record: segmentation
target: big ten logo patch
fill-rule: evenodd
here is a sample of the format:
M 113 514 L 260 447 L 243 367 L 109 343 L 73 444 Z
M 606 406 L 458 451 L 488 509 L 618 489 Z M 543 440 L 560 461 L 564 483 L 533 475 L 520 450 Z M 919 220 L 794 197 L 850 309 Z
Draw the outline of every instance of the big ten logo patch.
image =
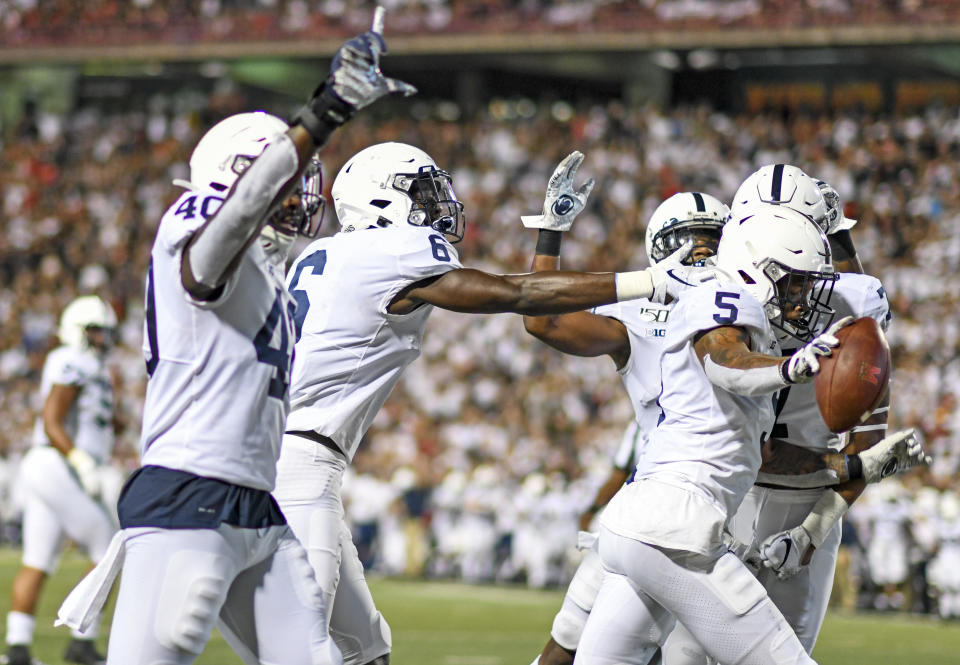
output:
M 643 328 L 643 336 L 647 338 L 663 338 L 666 334 L 666 329 L 664 324 L 667 322 L 670 310 L 650 307 L 640 308 L 639 319 L 645 323 L 655 323 L 661 325 L 655 326 L 647 326 Z

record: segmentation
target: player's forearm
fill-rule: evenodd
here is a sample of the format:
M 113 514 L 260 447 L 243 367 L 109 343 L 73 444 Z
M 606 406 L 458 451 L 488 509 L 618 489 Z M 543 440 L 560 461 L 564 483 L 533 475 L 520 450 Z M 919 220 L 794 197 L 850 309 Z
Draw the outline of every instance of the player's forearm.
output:
M 500 304 L 509 308 L 504 311 L 511 311 L 529 316 L 537 316 L 575 312 L 601 305 L 617 302 L 618 296 L 616 277 L 614 273 L 587 273 L 563 271 L 547 271 L 522 275 L 504 276 L 515 290 L 508 299 Z
M 559 325 L 558 316 L 530 316 L 524 315 L 523 319 L 525 328 L 527 332 L 550 345 Z M 531 273 L 558 270 L 559 262 L 559 256 L 542 253 L 541 245 L 542 241 L 538 240 L 537 250 L 531 265 Z M 553 237 L 549 234 L 556 234 L 557 251 L 559 249 L 559 243 L 560 233 L 553 231 L 541 231 L 538 237 Z
M 182 278 L 184 287 L 195 297 L 206 299 L 225 283 L 236 269 L 243 254 L 265 223 L 271 210 L 282 202 L 296 184 L 297 177 L 313 152 L 313 141 L 301 127 L 294 127 L 286 134 L 273 141 L 240 178 L 217 212 L 192 237 L 183 253 L 182 264 Z
M 60 422 L 53 421 L 53 422 L 44 419 L 44 431 L 52 447 L 53 447 L 66 457 L 74 447 L 73 441 Z

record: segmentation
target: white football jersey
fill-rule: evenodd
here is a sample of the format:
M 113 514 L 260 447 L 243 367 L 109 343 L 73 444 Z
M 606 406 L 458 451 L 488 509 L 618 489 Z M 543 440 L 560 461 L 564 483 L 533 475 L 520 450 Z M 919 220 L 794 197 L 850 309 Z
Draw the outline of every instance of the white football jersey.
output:
M 275 467 L 288 406 L 288 381 L 294 342 L 294 301 L 283 284 L 283 273 L 269 262 L 259 243 L 254 242 L 243 255 L 240 265 L 216 301 L 197 302 L 183 288 L 180 277 L 181 252 L 192 235 L 223 201 L 223 195 L 209 191 L 184 193 L 163 216 L 152 251 L 146 287 L 144 351 L 149 376 L 141 435 L 142 464 L 166 467 L 261 490 L 273 490 Z
M 644 439 L 656 428 L 660 414 L 657 398 L 661 390 L 660 359 L 666 337 L 667 324 L 673 305 L 660 305 L 644 298 L 605 305 L 594 309 L 594 313 L 619 320 L 627 329 L 630 347 L 630 353 L 627 363 L 618 370 L 635 412 L 635 417 L 640 425 L 641 435 Z
M 623 488 L 603 513 L 601 524 L 618 534 L 665 547 L 708 553 L 720 545 L 719 537 L 726 519 L 734 512 L 753 483 L 761 462 L 761 443 L 770 433 L 774 420 L 773 395 L 746 397 L 729 392 L 709 382 L 693 347 L 697 334 L 723 325 L 744 328 L 750 335 L 750 348 L 759 353 L 778 356 L 781 351 L 760 303 L 741 288 L 706 275 L 699 286 L 683 292 L 671 313 L 661 362 L 662 388 L 658 401 L 663 411 L 660 425 L 650 433 L 633 481 Z
M 313 431 L 334 441 L 351 460 L 361 440 L 406 367 L 419 356 L 426 320 L 434 307 L 426 304 L 405 315 L 388 314 L 387 307 L 400 291 L 411 284 L 462 267 L 455 249 L 437 232 L 430 228 L 402 225 L 340 233 L 314 241 L 301 254 L 288 272 L 288 287 L 297 301 L 297 339 L 291 389 L 291 411 L 286 424 L 287 431 Z
M 815 450 L 840 450 L 845 444 L 841 437 L 828 429 L 821 416 L 815 398 L 814 383 L 791 385 L 780 391 L 776 405 L 777 419 L 771 436 L 797 446 Z M 891 317 L 888 298 L 879 280 L 871 276 L 851 273 L 840 273 L 834 287 L 834 291 L 829 303 L 836 311 L 835 321 L 846 316 L 874 318 L 885 330 Z M 784 354 L 788 355 L 801 345 L 795 338 L 783 342 Z
M 74 445 L 88 453 L 101 463 L 109 459 L 114 446 L 114 394 L 110 377 L 103 359 L 93 351 L 77 349 L 69 346 L 60 346 L 49 353 L 45 361 L 41 381 L 41 395 L 44 402 L 54 384 L 67 385 L 78 389 L 77 397 L 67 413 L 64 428 L 73 441 Z M 36 423 L 32 445 L 51 445 L 45 432 L 41 416 Z

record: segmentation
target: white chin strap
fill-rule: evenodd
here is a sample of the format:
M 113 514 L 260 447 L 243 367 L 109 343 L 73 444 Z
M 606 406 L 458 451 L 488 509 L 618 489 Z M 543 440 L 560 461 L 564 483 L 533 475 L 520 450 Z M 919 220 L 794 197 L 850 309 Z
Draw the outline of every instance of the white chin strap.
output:
M 279 232 L 274 227 L 267 225 L 261 231 L 259 237 L 259 243 L 264 250 L 269 260 L 276 265 L 284 264 L 293 245 L 296 240 L 296 236 Z

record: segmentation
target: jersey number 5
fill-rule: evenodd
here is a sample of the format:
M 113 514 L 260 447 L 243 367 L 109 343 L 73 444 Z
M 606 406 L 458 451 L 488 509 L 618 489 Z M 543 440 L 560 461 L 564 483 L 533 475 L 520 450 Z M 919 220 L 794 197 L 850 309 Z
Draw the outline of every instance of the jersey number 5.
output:
M 739 311 L 736 305 L 731 302 L 725 302 L 728 300 L 739 300 L 741 294 L 728 292 L 716 292 L 715 304 L 720 310 L 728 312 L 725 314 L 713 314 L 714 321 L 721 325 L 731 325 L 737 318 Z

